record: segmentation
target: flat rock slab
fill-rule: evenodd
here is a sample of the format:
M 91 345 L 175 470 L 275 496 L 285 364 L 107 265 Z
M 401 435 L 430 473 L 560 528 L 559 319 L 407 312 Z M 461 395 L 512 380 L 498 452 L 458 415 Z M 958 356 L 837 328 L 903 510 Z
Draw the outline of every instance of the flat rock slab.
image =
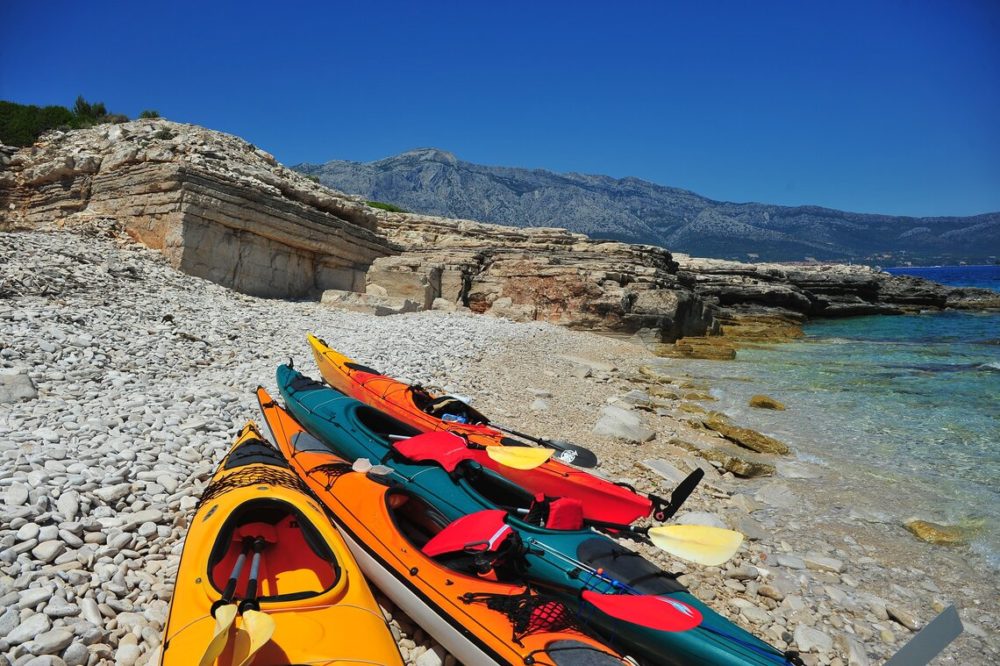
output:
M 600 417 L 592 430 L 595 435 L 638 443 L 649 441 L 655 437 L 655 432 L 643 426 L 639 415 L 626 409 L 610 405 L 603 408 Z
M 0 371 L 0 404 L 11 403 L 20 401 L 31 400 L 37 397 L 37 389 L 29 376 L 20 370 L 7 368 L 2 368 Z
M 666 460 L 660 459 L 646 459 L 641 464 L 645 467 L 656 473 L 673 484 L 681 483 L 688 475 Z

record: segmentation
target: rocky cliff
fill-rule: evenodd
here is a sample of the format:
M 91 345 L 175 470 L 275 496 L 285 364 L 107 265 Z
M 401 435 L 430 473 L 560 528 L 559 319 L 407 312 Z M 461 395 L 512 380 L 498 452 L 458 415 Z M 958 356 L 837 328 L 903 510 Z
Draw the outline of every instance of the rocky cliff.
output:
M 158 120 L 142 120 L 118 125 L 103 125 L 84 130 L 47 133 L 35 146 L 4 154 L 0 180 L 0 228 L 36 227 L 54 224 L 70 228 L 94 219 L 111 218 L 124 225 L 129 234 L 149 246 L 163 251 L 174 267 L 250 294 L 279 297 L 301 297 L 330 288 L 363 289 L 365 271 L 373 260 L 396 251 L 376 230 L 372 211 L 360 201 L 333 192 L 278 164 L 270 154 L 236 137 L 193 126 Z
M 963 217 L 918 218 L 854 213 L 813 206 L 790 207 L 755 203 L 717 202 L 686 190 L 658 185 L 636 178 L 614 178 L 573 173 L 559 174 L 544 170 L 486 166 L 460 160 L 451 153 L 425 148 L 371 163 L 333 161 L 318 165 L 305 164 L 294 167 L 334 188 L 425 214 L 477 220 L 520 227 L 559 226 L 595 237 L 657 245 L 693 255 L 747 260 L 798 261 L 814 258 L 823 261 L 866 261 L 887 266 L 909 260 L 924 263 L 988 262 L 1000 255 L 1000 213 Z
M 72 228 L 110 219 L 144 244 L 162 251 L 174 267 L 246 293 L 274 297 L 320 297 L 333 306 L 383 313 L 430 308 L 460 308 L 520 320 L 543 320 L 573 328 L 628 335 L 655 342 L 682 341 L 667 352 L 725 357 L 733 353 L 729 346 L 694 341 L 707 334 L 724 333 L 726 338 L 765 339 L 794 336 L 806 318 L 899 312 L 907 309 L 998 306 L 996 293 L 954 290 L 913 278 L 896 278 L 862 266 L 753 264 L 675 256 L 662 247 L 597 240 L 556 227 L 520 228 L 373 209 L 359 199 L 330 190 L 278 164 L 270 154 L 238 138 L 201 128 L 159 120 L 145 120 L 75 131 L 47 133 L 35 146 L 18 150 L 0 149 L 0 228 Z

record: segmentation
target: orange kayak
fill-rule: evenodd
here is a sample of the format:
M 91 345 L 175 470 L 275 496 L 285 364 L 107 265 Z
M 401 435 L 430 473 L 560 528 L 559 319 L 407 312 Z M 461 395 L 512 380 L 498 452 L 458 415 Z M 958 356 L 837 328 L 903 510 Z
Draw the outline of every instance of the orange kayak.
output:
M 191 521 L 177 573 L 175 588 L 165 629 L 161 664 L 184 666 L 271 666 L 294 664 L 374 664 L 402 666 L 402 659 L 387 623 L 350 551 L 326 514 L 311 496 L 284 459 L 250 423 L 244 428 L 209 484 Z
M 490 426 L 486 418 L 476 412 L 478 423 L 459 423 L 438 418 L 426 412 L 416 403 L 434 399 L 419 389 L 381 374 L 356 362 L 331 348 L 318 338 L 309 334 L 308 340 L 321 374 L 325 381 L 339 391 L 371 406 L 423 432 L 447 431 L 466 438 L 474 445 L 486 446 L 519 444 Z M 552 497 L 570 497 L 583 503 L 585 519 L 613 525 L 627 525 L 642 517 L 649 516 L 654 507 L 650 498 L 556 460 L 550 460 L 539 466 L 528 470 L 514 469 L 484 457 L 483 464 L 529 491 Z
M 278 446 L 301 478 L 333 515 L 345 539 L 366 574 L 400 608 L 463 663 L 556 666 L 620 666 L 630 663 L 614 650 L 581 630 L 573 608 L 556 599 L 528 588 L 512 563 L 509 567 L 499 551 L 488 563 L 466 546 L 454 551 L 448 548 L 445 529 L 449 522 L 436 509 L 376 475 L 377 468 L 366 474 L 337 456 L 312 436 L 261 387 L 256 391 L 266 422 Z

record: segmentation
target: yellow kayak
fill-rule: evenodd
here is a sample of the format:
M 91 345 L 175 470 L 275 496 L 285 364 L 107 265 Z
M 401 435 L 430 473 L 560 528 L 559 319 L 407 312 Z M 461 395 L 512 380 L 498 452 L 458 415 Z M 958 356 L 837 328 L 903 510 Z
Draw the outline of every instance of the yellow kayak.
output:
M 403 663 L 396 644 L 356 562 L 328 518 L 288 466 L 281 454 L 266 442 L 252 422 L 245 427 L 216 472 L 191 521 L 178 571 L 163 643 L 161 664 L 191 666 L 263 666 L 297 664 L 377 664 L 399 666 Z

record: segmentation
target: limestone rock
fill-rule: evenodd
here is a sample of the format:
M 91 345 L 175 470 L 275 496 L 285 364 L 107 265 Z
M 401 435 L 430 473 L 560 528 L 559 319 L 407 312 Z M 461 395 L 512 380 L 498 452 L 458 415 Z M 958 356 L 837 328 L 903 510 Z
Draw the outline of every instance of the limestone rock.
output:
M 372 293 L 362 293 L 340 290 L 327 290 L 322 293 L 321 303 L 331 307 L 381 316 L 420 311 L 422 308 L 418 302 L 403 298 L 378 296 Z
M 827 634 L 819 630 L 801 624 L 796 627 L 794 634 L 794 641 L 800 651 L 805 652 L 818 652 L 822 653 L 829 652 L 833 646 L 833 639 Z
M 904 523 L 905 528 L 918 538 L 929 543 L 943 545 L 953 545 L 966 543 L 967 539 L 965 532 L 961 528 L 912 518 Z
M 47 631 L 51 628 L 51 623 L 48 617 L 43 614 L 35 614 L 30 616 L 22 622 L 15 628 L 6 635 L 6 641 L 12 645 L 17 645 L 33 639 L 34 637 Z
M 0 368 L 0 404 L 35 399 L 38 394 L 34 384 L 26 372 L 10 368 Z
M 760 453 L 777 454 L 781 455 L 790 453 L 789 447 L 781 442 L 751 429 L 732 425 L 719 416 L 714 415 L 704 421 L 704 425 L 710 429 L 718 432 L 726 438 L 741 446 Z
M 785 411 L 785 407 L 783 403 L 766 395 L 758 394 L 752 396 L 749 401 L 749 406 L 755 408 Z
M 9 169 L 10 178 L 0 184 L 0 225 L 35 227 L 50 224 L 84 225 L 97 216 L 116 218 L 135 239 L 163 252 L 175 268 L 250 294 L 275 297 L 298 297 L 329 288 L 361 291 L 365 272 L 375 259 L 397 252 L 391 243 L 374 231 L 374 214 L 361 200 L 326 189 L 278 165 L 270 156 L 238 138 L 189 125 L 146 119 L 117 125 L 102 125 L 41 139 L 35 146 L 19 152 Z
M 615 438 L 638 443 L 649 441 L 655 436 L 655 432 L 644 427 L 639 415 L 634 412 L 615 406 L 610 405 L 603 408 L 599 419 L 592 430 L 595 435 L 611 438 Z

